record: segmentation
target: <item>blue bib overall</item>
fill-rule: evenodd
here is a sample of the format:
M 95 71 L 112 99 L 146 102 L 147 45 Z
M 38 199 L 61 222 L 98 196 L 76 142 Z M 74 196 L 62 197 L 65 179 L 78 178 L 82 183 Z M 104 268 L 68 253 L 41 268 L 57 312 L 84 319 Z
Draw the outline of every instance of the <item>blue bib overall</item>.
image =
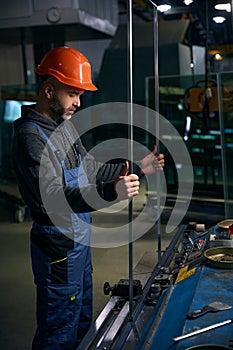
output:
M 32 265 L 35 281 L 37 288 L 37 328 L 32 347 L 33 350 L 74 350 L 81 341 L 90 326 L 92 318 L 92 271 L 90 245 L 86 243 L 91 241 L 91 222 L 89 213 L 71 213 L 70 218 L 72 223 L 70 227 L 52 226 L 41 225 L 34 222 L 31 231 L 31 251 Z M 67 169 L 64 160 L 61 160 L 65 185 L 73 187 L 83 187 L 88 185 L 88 180 L 83 167 L 81 156 L 79 155 L 79 165 L 75 168 L 71 169 Z M 37 124 L 29 122 L 37 128 L 49 144 L 53 152 L 57 151 L 42 129 Z M 67 130 L 68 136 L 73 145 L 72 137 Z M 81 243 L 85 237 L 85 245 Z

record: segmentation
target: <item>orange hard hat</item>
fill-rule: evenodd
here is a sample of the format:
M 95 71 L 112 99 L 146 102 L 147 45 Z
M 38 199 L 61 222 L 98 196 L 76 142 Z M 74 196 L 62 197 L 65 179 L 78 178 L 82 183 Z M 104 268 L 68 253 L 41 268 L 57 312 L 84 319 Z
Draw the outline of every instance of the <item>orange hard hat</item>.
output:
M 80 52 L 72 48 L 66 47 L 58 47 L 49 51 L 42 59 L 39 65 L 35 70 L 38 75 L 50 75 L 54 77 L 62 83 L 71 86 L 85 90 L 95 91 L 98 88 L 92 83 L 91 72 L 91 67 L 90 63 L 86 57 Z

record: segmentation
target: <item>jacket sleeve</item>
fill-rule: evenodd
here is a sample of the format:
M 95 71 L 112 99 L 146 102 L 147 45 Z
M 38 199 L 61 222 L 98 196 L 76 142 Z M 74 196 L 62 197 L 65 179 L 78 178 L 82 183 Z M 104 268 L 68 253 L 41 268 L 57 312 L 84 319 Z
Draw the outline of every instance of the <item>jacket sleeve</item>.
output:
M 90 182 L 91 183 L 108 182 L 115 181 L 122 174 L 125 167 L 125 161 L 123 160 L 119 161 L 115 163 L 113 162 L 103 163 L 95 160 L 93 156 L 90 155 L 80 143 L 80 152 L 83 159 L 86 173 Z M 132 173 L 137 174 L 140 180 L 144 175 L 136 161 L 132 165 Z

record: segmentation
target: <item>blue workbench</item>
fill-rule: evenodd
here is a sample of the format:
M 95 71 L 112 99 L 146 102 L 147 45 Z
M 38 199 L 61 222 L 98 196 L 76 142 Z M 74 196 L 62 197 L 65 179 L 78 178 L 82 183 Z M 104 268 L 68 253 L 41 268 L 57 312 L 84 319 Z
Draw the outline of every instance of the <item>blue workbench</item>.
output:
M 229 346 L 233 340 L 233 324 L 228 324 L 182 340 L 174 342 L 173 338 L 180 336 L 211 325 L 217 323 L 233 318 L 233 308 L 212 313 L 208 313 L 194 320 L 189 320 L 186 318 L 187 314 L 203 307 L 215 301 L 219 301 L 233 306 L 233 269 L 220 269 L 209 267 L 205 265 L 201 265 L 195 269 L 195 273 L 170 287 L 163 298 L 163 305 L 158 305 L 151 318 L 158 317 L 158 312 L 163 313 L 162 317 L 157 330 L 153 337 L 149 342 L 151 344 L 150 349 L 157 350 L 182 350 L 187 349 L 193 346 L 208 344 Z M 153 323 L 152 318 L 149 322 Z

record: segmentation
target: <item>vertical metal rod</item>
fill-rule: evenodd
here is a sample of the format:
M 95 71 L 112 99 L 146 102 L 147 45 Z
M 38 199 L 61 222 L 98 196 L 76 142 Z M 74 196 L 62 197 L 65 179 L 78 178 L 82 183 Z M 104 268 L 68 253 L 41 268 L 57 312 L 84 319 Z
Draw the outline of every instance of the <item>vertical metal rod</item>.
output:
M 224 118 L 222 100 L 222 85 L 223 87 L 222 81 L 222 77 L 221 73 L 217 73 L 217 80 L 218 100 L 219 119 L 220 127 L 220 135 L 221 145 L 223 145 L 221 148 L 222 171 L 223 180 L 224 200 L 225 217 L 227 218 L 230 217 L 229 202 L 229 195 L 227 185 L 227 177 L 226 150 L 226 145 L 224 129 Z
M 129 142 L 129 148 L 128 153 L 129 151 L 130 167 L 130 173 L 134 172 L 133 171 L 133 15 L 132 4 L 133 0 L 128 0 L 128 6 L 127 13 L 128 17 L 127 24 L 127 41 L 128 53 L 127 57 L 128 71 L 128 122 L 129 128 L 128 127 L 129 134 L 128 132 Z M 129 234 L 128 232 L 129 238 L 129 320 L 132 320 L 133 306 L 133 229 L 132 225 L 133 221 L 133 199 L 129 203 L 129 210 L 128 214 L 129 222 Z
M 158 14 L 157 5 L 151 1 L 149 2 L 153 5 L 154 11 L 154 64 L 155 86 L 155 93 L 154 97 L 155 101 L 155 120 L 156 136 L 157 134 L 156 141 L 157 151 L 159 154 L 159 136 L 160 132 L 159 115 L 159 80 L 158 57 Z M 158 262 L 160 265 L 161 259 L 161 219 L 160 217 L 161 213 L 160 214 L 161 206 L 161 193 L 160 189 L 161 181 L 161 175 L 159 171 L 157 171 L 156 174 L 157 199 L 157 216 L 158 218 L 157 222 L 157 226 L 158 248 L 157 246 L 158 252 Z
M 206 31 L 205 50 L 205 97 L 203 109 L 203 115 L 204 127 L 207 128 L 208 126 L 208 121 L 210 108 L 209 103 L 208 89 L 209 71 L 209 64 L 208 51 L 209 31 L 209 11 L 208 13 L 209 5 L 208 0 L 206 0 L 205 7 L 205 13 Z
M 155 33 L 154 48 L 155 72 L 155 96 L 156 126 L 156 134 L 158 135 L 156 139 L 157 150 L 158 154 L 160 150 L 159 145 L 159 137 L 158 137 L 160 133 L 159 116 L 159 82 L 158 61 L 158 14 L 157 7 L 158 6 L 154 7 L 154 24 L 155 28 L 154 29 Z M 161 261 L 161 211 L 160 213 L 161 205 L 161 193 L 160 189 L 161 181 L 160 171 L 157 171 L 156 175 L 157 181 L 157 213 L 158 217 L 157 224 L 158 248 L 158 262 L 160 265 Z
M 27 63 L 26 46 L 26 41 L 25 36 L 24 29 L 21 29 L 21 48 L 22 52 L 23 66 L 24 83 L 27 84 L 28 84 L 28 73 L 27 71 L 28 67 Z
M 205 13 L 206 31 L 205 49 L 205 89 L 209 88 L 208 87 L 209 71 L 209 65 L 208 52 L 209 30 L 209 13 L 208 11 L 209 7 L 208 0 L 206 0 L 205 7 Z

